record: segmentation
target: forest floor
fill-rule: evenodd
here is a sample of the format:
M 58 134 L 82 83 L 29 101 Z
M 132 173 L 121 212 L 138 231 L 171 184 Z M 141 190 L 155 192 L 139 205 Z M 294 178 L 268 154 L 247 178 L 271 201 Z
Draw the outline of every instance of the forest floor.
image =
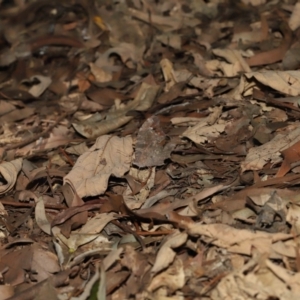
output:
M 296 1 L 230 0 L 136 0 L 126 1 L 94 0 L 12 1 L 0 0 L 0 300 L 68 300 L 149 300 L 300 299 L 300 33 L 300 3 Z

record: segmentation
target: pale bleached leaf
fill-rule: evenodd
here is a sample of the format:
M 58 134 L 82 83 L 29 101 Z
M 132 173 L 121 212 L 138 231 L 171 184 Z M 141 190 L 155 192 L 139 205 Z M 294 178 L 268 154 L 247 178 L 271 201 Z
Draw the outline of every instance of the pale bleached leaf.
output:
M 98 138 L 93 146 L 86 152 L 80 156 L 70 173 L 64 177 L 64 182 L 70 185 L 77 193 L 81 197 L 93 196 L 103 194 L 106 190 L 109 178 L 112 175 L 116 177 L 121 177 L 129 170 L 133 152 L 132 142 L 132 138 L 129 136 L 122 138 L 115 136 L 105 135 Z

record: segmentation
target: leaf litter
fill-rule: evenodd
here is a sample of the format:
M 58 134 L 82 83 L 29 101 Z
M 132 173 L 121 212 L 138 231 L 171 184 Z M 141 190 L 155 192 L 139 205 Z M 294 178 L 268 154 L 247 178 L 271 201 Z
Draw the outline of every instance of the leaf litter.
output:
M 67 0 L 49 1 L 23 1 L 0 1 L 0 183 L 0 299 L 109 299 L 177 299 L 300 299 L 299 233 L 300 229 L 299 166 L 299 90 L 299 4 L 294 1 L 199 1 L 194 0 L 140 1 Z

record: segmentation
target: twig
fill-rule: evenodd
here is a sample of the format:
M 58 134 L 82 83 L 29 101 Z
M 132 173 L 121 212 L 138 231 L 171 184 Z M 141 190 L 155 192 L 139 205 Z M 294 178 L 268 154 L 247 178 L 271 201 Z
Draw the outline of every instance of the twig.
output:
M 151 236 L 168 235 L 174 233 L 174 230 L 162 230 L 160 231 L 149 232 L 143 231 L 136 231 L 136 235 L 137 234 L 141 236 Z
M 6 148 L 5 146 L 5 151 L 23 147 L 37 140 L 41 137 L 43 137 L 46 135 L 56 126 L 67 116 L 70 114 L 68 113 L 63 113 L 56 121 L 54 124 L 50 125 L 47 129 L 42 132 L 35 135 L 26 139 L 23 141 L 22 142 L 7 146 Z
M 2 199 L 0 199 L 0 201 L 3 205 L 7 205 L 15 207 L 21 207 L 30 208 L 35 206 L 35 203 L 31 203 L 21 202 L 13 201 Z M 53 209 L 60 210 L 68 208 L 64 205 L 56 204 L 45 204 L 45 208 L 49 209 Z

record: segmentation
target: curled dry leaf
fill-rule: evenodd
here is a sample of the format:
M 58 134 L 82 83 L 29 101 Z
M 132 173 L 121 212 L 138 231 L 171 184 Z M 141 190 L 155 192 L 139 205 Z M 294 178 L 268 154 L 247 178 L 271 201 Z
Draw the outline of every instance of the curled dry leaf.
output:
M 33 83 L 33 85 L 28 91 L 32 96 L 37 97 L 41 96 L 44 92 L 50 85 L 52 81 L 51 77 L 39 75 L 34 75 L 36 76 L 32 76 L 29 80 L 29 83 L 37 81 L 39 82 L 36 84 Z
M 10 162 L 4 162 L 0 164 L 0 174 L 1 176 L 0 181 L 2 182 L 0 186 L 0 195 L 6 193 L 12 189 L 16 182 L 17 176 L 22 167 L 23 159 L 19 158 Z
M 69 184 L 77 193 L 81 197 L 93 196 L 102 194 L 106 191 L 109 177 L 112 175 L 116 177 L 121 177 L 129 170 L 133 152 L 132 142 L 132 138 L 129 136 L 122 138 L 114 136 L 105 135 L 98 138 L 93 146 L 86 152 L 80 156 L 70 173 L 64 177 L 64 183 Z
M 159 250 L 157 254 L 155 262 L 151 270 L 151 274 L 155 274 L 159 272 L 169 266 L 173 261 L 176 255 L 175 251 L 173 249 L 178 247 L 185 243 L 188 237 L 187 233 L 176 231 L 176 232 L 169 236 L 165 242 Z
M 282 33 L 284 37 L 279 47 L 264 52 L 258 53 L 251 57 L 246 59 L 247 62 L 249 66 L 258 66 L 275 63 L 281 61 L 283 58 L 285 54 L 290 47 L 292 43 L 292 32 L 288 25 L 284 20 L 279 26 L 279 29 Z
M 143 53 L 143 49 L 141 49 L 137 48 L 135 44 L 130 43 L 126 43 L 122 42 L 124 43 L 119 43 L 118 46 L 112 48 L 105 52 L 105 54 L 107 58 L 113 54 L 118 54 L 121 58 L 123 62 L 123 63 L 127 65 L 127 67 L 132 68 L 140 61 Z

